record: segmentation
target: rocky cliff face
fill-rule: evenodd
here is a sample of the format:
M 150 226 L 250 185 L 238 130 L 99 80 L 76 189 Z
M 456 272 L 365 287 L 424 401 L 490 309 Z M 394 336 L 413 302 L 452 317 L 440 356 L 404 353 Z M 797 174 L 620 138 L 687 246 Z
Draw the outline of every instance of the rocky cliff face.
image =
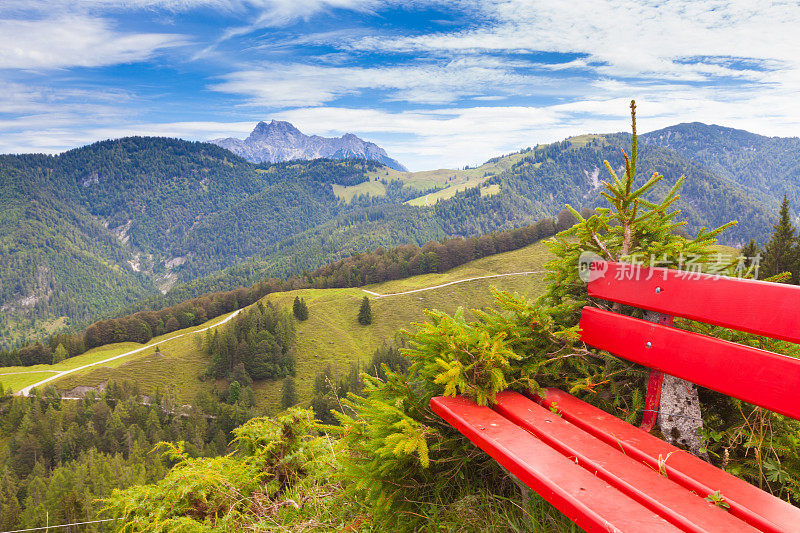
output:
M 403 171 L 407 170 L 403 165 L 388 156 L 384 149 L 373 143 L 365 141 L 350 133 L 338 138 L 328 138 L 315 135 L 307 137 L 289 122 L 272 120 L 270 123 L 259 122 L 251 133 L 246 139 L 228 138 L 211 140 L 211 142 L 229 150 L 252 162 L 278 162 L 301 159 L 330 158 L 334 159 L 357 158 L 377 161 L 391 168 Z

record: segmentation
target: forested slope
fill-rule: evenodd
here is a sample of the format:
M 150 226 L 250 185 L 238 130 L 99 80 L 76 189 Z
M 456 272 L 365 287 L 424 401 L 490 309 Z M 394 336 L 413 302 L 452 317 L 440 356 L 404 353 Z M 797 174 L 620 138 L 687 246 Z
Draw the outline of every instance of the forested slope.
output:
M 627 134 L 583 135 L 499 157 L 477 168 L 407 173 L 362 160 L 319 160 L 256 166 L 215 145 L 162 138 L 136 137 L 100 142 L 56 156 L 0 156 L 0 332 L 3 346 L 22 341 L 25 336 L 37 338 L 64 325 L 79 327 L 103 315 L 115 315 L 144 297 L 139 309 L 165 301 L 174 304 L 210 291 L 229 290 L 269 277 L 298 275 L 351 254 L 409 243 L 420 244 L 453 236 L 469 236 L 526 225 L 558 214 L 565 204 L 591 208 L 601 204 L 599 180 L 605 159 L 617 170 L 624 164 L 620 149 L 630 138 Z M 654 199 L 684 174 L 689 178 L 678 203 L 690 233 L 734 219 L 743 222 L 723 236 L 727 244 L 742 245 L 751 237 L 765 240 L 784 190 L 796 206 L 800 198 L 798 139 L 770 138 L 717 126 L 682 124 L 642 136 L 639 165 L 641 181 L 657 168 L 665 177 L 662 186 L 648 193 Z M 154 297 L 171 289 L 165 299 Z

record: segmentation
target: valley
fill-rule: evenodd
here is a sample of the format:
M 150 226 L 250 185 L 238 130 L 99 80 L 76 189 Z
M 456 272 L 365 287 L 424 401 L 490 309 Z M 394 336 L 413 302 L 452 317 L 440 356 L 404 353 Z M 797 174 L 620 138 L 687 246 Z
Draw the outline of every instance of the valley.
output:
M 478 310 L 492 304 L 491 287 L 515 292 L 535 298 L 542 290 L 543 266 L 550 256 L 545 243 L 541 242 L 515 251 L 489 256 L 460 266 L 440 274 L 428 274 L 356 288 L 336 289 L 307 289 L 271 294 L 261 299 L 289 309 L 296 295 L 302 297 L 308 303 L 309 319 L 297 325 L 296 378 L 299 400 L 304 403 L 310 400 L 315 376 L 329 365 L 337 375 L 343 375 L 351 363 L 367 363 L 376 349 L 386 343 L 394 343 L 399 331 L 425 319 L 424 309 L 436 308 L 452 313 L 459 307 Z M 160 393 L 182 404 L 193 402 L 198 393 L 226 387 L 225 383 L 199 380 L 211 361 L 201 347 L 206 328 L 220 326 L 237 313 L 230 313 L 198 326 L 156 337 L 145 345 L 130 343 L 106 345 L 55 365 L 0 368 L 0 383 L 19 392 L 45 379 L 60 390 L 69 391 L 77 387 L 98 387 L 112 380 L 134 382 L 144 394 Z M 280 391 L 283 380 L 254 382 L 257 406 L 270 414 L 280 410 Z M 373 325 L 361 327 L 355 319 L 361 299 L 370 292 L 387 295 L 372 299 Z M 534 271 L 530 274 L 504 275 L 524 271 Z M 68 375 L 52 373 L 71 371 Z
M 95 320 L 153 306 L 173 305 L 208 292 L 233 289 L 269 277 L 286 278 L 360 252 L 409 243 L 419 245 L 449 237 L 475 235 L 517 227 L 557 215 L 564 205 L 591 208 L 601 204 L 599 180 L 607 178 L 603 160 L 618 170 L 623 163 L 619 149 L 630 141 L 626 134 L 582 135 L 494 158 L 475 168 L 406 172 L 364 159 L 330 159 L 253 164 L 216 145 L 152 137 L 135 137 L 97 143 L 55 156 L 0 155 L 0 207 L 0 347 L 14 346 L 64 330 L 80 329 Z M 682 174 L 690 177 L 677 204 L 690 234 L 735 218 L 743 223 L 725 233 L 725 243 L 740 246 L 752 237 L 764 241 L 784 191 L 792 202 L 800 198 L 796 159 L 798 139 L 764 137 L 737 130 L 695 123 L 678 125 L 642 135 L 640 150 L 640 180 L 657 170 L 665 175 L 664 183 L 649 193 L 650 200 L 663 194 Z M 769 160 L 768 173 L 754 162 Z

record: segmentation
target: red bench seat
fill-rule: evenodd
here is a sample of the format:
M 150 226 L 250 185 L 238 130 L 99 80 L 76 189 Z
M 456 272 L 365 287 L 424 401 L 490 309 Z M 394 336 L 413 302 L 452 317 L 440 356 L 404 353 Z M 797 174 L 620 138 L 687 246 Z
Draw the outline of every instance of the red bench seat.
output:
M 726 531 L 800 532 L 799 509 L 662 440 L 560 390 L 548 389 L 542 397 L 530 398 L 509 390 L 498 394 L 495 406 L 482 407 L 462 397 L 436 397 L 430 402 L 433 410 L 527 485 L 587 531 Z M 800 360 L 671 327 L 672 315 L 800 343 L 800 287 L 695 274 L 689 276 L 670 270 L 608 263 L 592 271 L 598 274 L 589 283 L 589 295 L 666 314 L 659 324 L 592 307 L 584 307 L 581 321 L 582 339 L 589 345 L 653 369 L 648 395 L 658 394 L 663 372 L 800 420 Z M 723 509 L 705 499 L 718 491 L 730 507 Z M 648 405 L 657 404 L 658 398 L 648 397 Z

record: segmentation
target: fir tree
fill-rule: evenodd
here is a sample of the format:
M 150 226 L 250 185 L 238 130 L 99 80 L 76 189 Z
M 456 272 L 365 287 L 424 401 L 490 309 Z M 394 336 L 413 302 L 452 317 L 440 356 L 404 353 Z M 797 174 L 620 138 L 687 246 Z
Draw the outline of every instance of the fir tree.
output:
M 66 359 L 68 355 L 67 351 L 63 344 L 59 343 L 54 352 L 53 357 L 53 364 L 56 364 Z
M 288 408 L 294 406 L 298 401 L 297 397 L 297 393 L 295 381 L 293 377 L 287 377 L 283 383 L 281 399 L 281 404 L 283 408 Z
M 744 260 L 745 266 L 749 268 L 755 261 L 756 256 L 761 253 L 761 251 L 755 239 L 751 238 L 749 242 L 745 246 L 741 248 L 740 253 Z
M 359 324 L 364 325 L 370 325 L 372 322 L 372 315 L 370 303 L 369 298 L 365 296 L 362 301 L 358 315 L 358 320 Z
M 308 308 L 305 301 L 301 297 L 297 296 L 294 301 L 293 306 L 293 313 L 296 318 L 300 321 L 304 321 L 308 319 Z
M 242 389 L 241 385 L 238 381 L 234 381 L 229 385 L 228 398 L 228 404 L 235 404 L 238 400 L 241 393 L 241 389 Z
M 761 266 L 762 277 L 771 277 L 786 272 L 792 273 L 794 282 L 797 282 L 798 256 L 796 229 L 792 223 L 790 215 L 788 198 L 785 194 L 780 210 L 778 223 L 774 227 L 774 232 L 765 246 L 764 257 Z

